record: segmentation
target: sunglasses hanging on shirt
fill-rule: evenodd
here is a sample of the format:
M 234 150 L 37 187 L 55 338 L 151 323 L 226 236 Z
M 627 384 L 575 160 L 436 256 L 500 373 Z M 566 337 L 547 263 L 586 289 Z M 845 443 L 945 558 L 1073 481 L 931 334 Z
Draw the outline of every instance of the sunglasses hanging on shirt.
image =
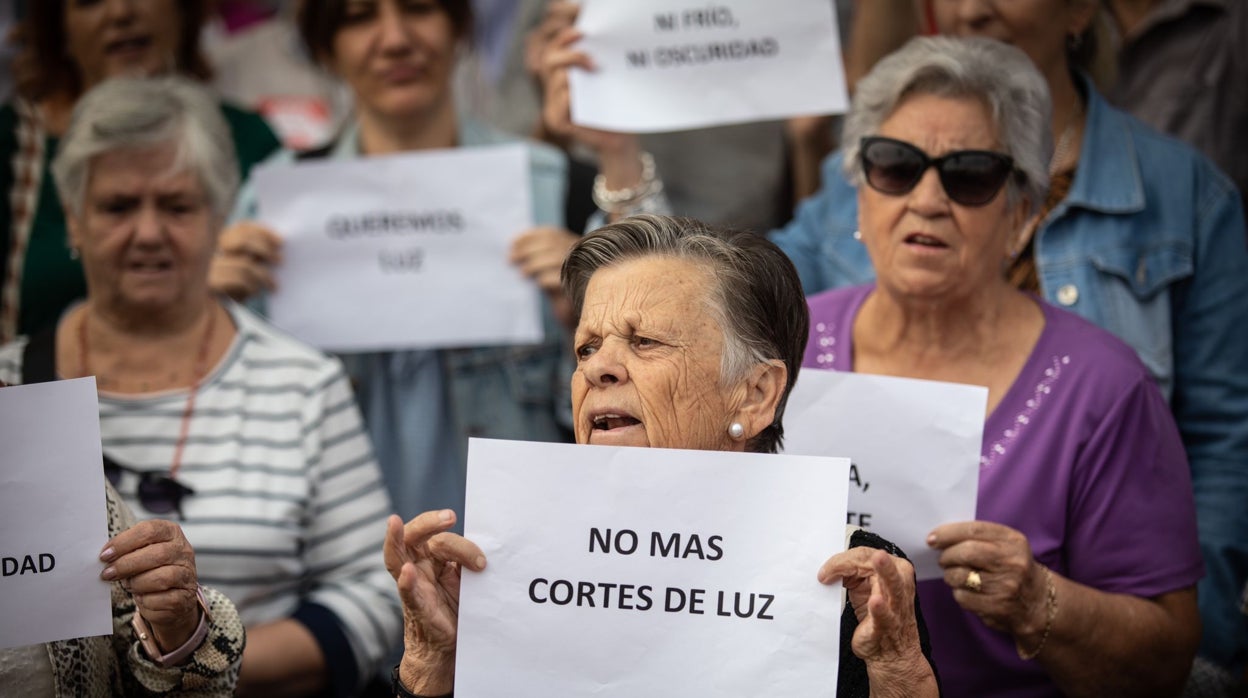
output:
M 143 508 L 152 513 L 160 515 L 176 513 L 179 519 L 183 518 L 181 507 L 182 500 L 187 496 L 194 494 L 194 490 L 165 473 L 154 471 L 143 471 L 120 465 L 105 454 L 103 461 L 105 475 L 109 482 L 120 491 L 119 485 L 123 472 L 138 476 L 139 482 L 136 491 L 137 497 Z

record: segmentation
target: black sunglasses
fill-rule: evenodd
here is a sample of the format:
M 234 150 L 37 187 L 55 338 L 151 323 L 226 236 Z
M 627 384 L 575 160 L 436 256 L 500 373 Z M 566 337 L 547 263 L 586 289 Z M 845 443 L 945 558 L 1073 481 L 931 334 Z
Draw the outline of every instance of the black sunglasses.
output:
M 866 181 L 872 188 L 884 194 L 895 196 L 904 195 L 915 187 L 929 167 L 936 167 L 943 189 L 951 200 L 965 206 L 982 206 L 994 199 L 1011 173 L 1015 171 L 1013 158 L 998 152 L 982 150 L 960 150 L 933 159 L 913 144 L 890 138 L 874 136 L 863 138 L 860 143 L 860 157 Z
M 194 493 L 193 489 L 173 479 L 166 474 L 152 471 L 141 471 L 121 465 L 105 455 L 103 461 L 106 478 L 117 489 L 123 471 L 139 476 L 137 497 L 144 508 L 154 514 L 163 514 L 176 513 L 179 518 L 183 518 L 181 508 L 183 498 Z

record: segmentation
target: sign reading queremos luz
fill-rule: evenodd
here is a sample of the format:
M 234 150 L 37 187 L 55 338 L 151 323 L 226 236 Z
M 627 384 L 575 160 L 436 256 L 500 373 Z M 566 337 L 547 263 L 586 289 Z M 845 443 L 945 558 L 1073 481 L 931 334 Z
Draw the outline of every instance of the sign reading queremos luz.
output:
M 785 0 L 782 4 L 745 0 L 717 0 L 709 4 L 676 0 L 631 0 L 627 2 L 587 2 L 582 9 L 577 25 L 585 36 L 576 48 L 587 53 L 597 66 L 593 73 L 577 69 L 570 74 L 572 121 L 585 126 L 623 132 L 671 131 L 803 115 L 844 112 L 848 105 L 834 6 L 826 0 Z
M 0 618 L 0 648 L 112 633 L 110 585 L 99 578 L 103 566 L 98 557 L 108 537 L 96 390 L 94 377 L 23 386 L 0 388 L 0 440 L 4 453 L 0 476 Z
M 521 685 L 531 695 L 622 697 L 657 695 L 728 696 L 835 695 L 842 603 L 840 586 L 819 585 L 815 574 L 826 559 L 844 548 L 847 459 L 476 440 L 470 441 L 465 533 L 484 550 L 488 563 L 483 573 L 464 573 L 461 589 L 455 694 L 468 698 L 505 695 Z
M 259 205 L 259 217 L 284 238 L 283 260 L 276 273 L 277 290 L 268 297 L 268 313 L 276 325 L 319 348 L 337 351 L 363 351 L 539 343 L 543 338 L 539 290 L 507 261 L 513 239 L 533 225 L 528 149 L 523 145 L 506 145 L 399 154 L 346 161 L 309 161 L 265 166 L 253 174 Z

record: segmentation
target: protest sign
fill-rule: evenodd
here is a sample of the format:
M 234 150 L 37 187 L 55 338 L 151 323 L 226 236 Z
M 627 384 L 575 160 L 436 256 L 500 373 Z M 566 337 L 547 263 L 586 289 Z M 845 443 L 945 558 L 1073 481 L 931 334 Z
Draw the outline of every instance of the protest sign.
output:
M 785 454 L 848 456 L 851 460 L 847 522 L 871 530 L 901 547 L 914 564 L 920 580 L 939 578 L 938 552 L 927 547 L 926 537 L 936 525 L 975 519 L 979 464 L 988 389 L 978 386 L 803 368 L 785 409 Z
M 483 573 L 465 572 L 461 588 L 455 695 L 461 698 L 509 695 L 521 687 L 526 695 L 625 697 L 663 695 L 713 697 L 774 695 L 829 696 L 836 694 L 842 587 L 820 585 L 815 574 L 828 557 L 844 549 L 848 461 L 841 459 L 735 453 L 474 440 L 470 441 L 465 535 L 480 546 L 488 559 Z
M 786 0 L 781 4 L 751 0 L 717 0 L 711 4 L 672 0 L 631 0 L 627 2 L 590 0 L 582 6 L 577 24 L 584 37 L 575 48 L 586 53 L 596 65 L 593 72 L 575 68 L 569 73 L 572 122 L 592 128 L 635 133 L 671 131 L 806 115 L 846 112 L 848 101 L 834 6 L 829 0 Z
M 315 346 L 337 352 L 539 343 L 543 337 L 539 289 L 507 261 L 511 242 L 533 224 L 527 146 L 512 144 L 335 161 L 302 162 L 264 167 L 253 173 L 261 218 L 284 238 L 283 259 L 276 272 L 277 290 L 268 297 L 268 315 L 276 325 Z
M 0 649 L 81 637 L 112 634 L 110 585 L 98 577 L 104 568 L 98 556 L 108 538 L 107 520 L 96 387 L 94 377 L 22 386 L 0 388 L 0 443 L 3 449 L 3 466 L 0 470 L 0 618 Z

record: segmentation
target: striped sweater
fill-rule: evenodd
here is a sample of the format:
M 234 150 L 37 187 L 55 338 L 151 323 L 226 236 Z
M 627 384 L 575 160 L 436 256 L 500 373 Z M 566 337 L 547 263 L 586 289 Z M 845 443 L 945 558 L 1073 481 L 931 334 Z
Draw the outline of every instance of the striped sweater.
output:
M 401 612 L 394 584 L 382 562 L 381 551 L 390 504 L 342 364 L 285 336 L 239 305 L 229 305 L 238 334 L 225 355 L 205 378 L 196 400 L 178 478 L 195 492 L 183 501 L 181 526 L 195 550 L 200 581 L 227 594 L 247 626 L 293 616 L 309 627 L 324 650 L 334 683 L 341 691 L 363 682 L 400 639 Z M 127 469 L 165 473 L 170 466 L 187 398 L 185 389 L 139 396 L 100 394 L 100 424 L 104 453 Z M 0 348 L 0 381 L 20 383 L 24 338 Z M 122 470 L 118 491 L 140 518 L 153 517 L 136 497 L 139 475 Z

